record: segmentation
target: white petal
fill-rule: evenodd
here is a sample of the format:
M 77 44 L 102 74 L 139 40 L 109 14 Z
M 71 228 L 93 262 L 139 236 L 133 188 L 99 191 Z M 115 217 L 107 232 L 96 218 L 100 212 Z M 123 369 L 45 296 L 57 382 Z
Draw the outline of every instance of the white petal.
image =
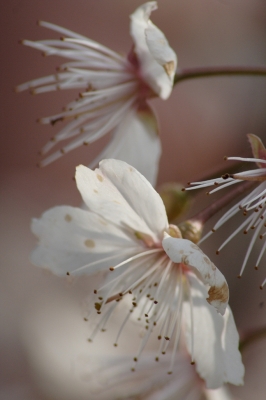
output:
M 76 178 L 77 185 L 84 201 L 90 210 L 101 215 L 106 219 L 120 226 L 121 229 L 128 229 L 135 232 L 140 232 L 149 235 L 156 242 L 160 242 L 163 231 L 168 225 L 165 209 L 162 201 L 160 197 L 147 180 L 137 171 L 132 167 L 122 161 L 114 160 L 105 160 L 100 163 L 100 168 L 93 171 L 83 166 L 77 167 Z
M 239 376 L 239 371 L 243 372 L 243 367 L 240 354 L 238 350 L 238 340 L 236 340 L 237 333 L 233 318 L 230 322 L 230 335 L 227 334 L 227 318 L 228 310 L 225 317 L 224 317 L 215 312 L 214 308 L 204 301 L 207 294 L 206 288 L 195 276 L 189 275 L 189 281 L 191 285 L 191 290 L 193 305 L 193 317 L 194 333 L 193 337 L 194 349 L 194 359 L 196 363 L 196 369 L 199 374 L 205 381 L 208 389 L 217 389 L 225 383 L 241 384 L 241 380 L 235 377 Z M 183 305 L 183 319 L 185 324 L 186 334 L 186 343 L 191 353 L 191 323 L 190 304 L 186 301 Z M 226 335 L 226 341 L 223 339 Z M 224 345 L 227 340 L 227 346 Z M 235 367 L 237 372 L 233 371 Z M 229 353 L 232 352 L 232 357 Z
M 236 385 L 241 385 L 245 382 L 243 381 L 244 373 L 244 365 L 242 364 L 241 355 L 238 349 L 239 337 L 232 312 L 228 305 L 224 317 L 224 325 L 223 339 L 223 347 L 225 351 L 225 362 L 227 378 L 227 381 Z
M 161 64 L 161 60 L 167 56 L 166 63 L 172 63 L 167 66 L 173 65 L 171 70 L 175 71 L 177 63 L 177 59 L 174 51 L 170 48 L 166 39 L 163 34 L 149 19 L 151 12 L 157 8 L 157 4 L 154 0 L 146 3 L 141 6 L 130 16 L 131 20 L 130 31 L 132 37 L 135 45 L 135 51 L 140 63 L 140 72 L 143 79 L 155 92 L 159 96 L 163 99 L 167 99 L 170 95 L 172 90 L 174 73 L 169 75 L 166 71 L 168 70 L 163 66 L 165 63 Z M 157 62 L 159 50 L 158 43 L 156 45 L 157 37 L 164 38 L 164 45 L 159 46 L 163 49 L 163 54 L 160 59 L 160 63 Z M 146 30 L 149 29 L 148 34 L 148 40 L 146 37 Z M 148 47 L 147 40 L 150 42 Z
M 155 25 L 151 24 L 145 31 L 146 37 L 146 41 L 150 52 L 154 59 L 163 67 L 169 78 L 172 84 L 174 78 L 177 65 L 177 57 L 175 53 L 171 47 L 170 47 L 166 38 L 162 31 L 158 29 Z
M 33 252 L 31 256 L 31 260 L 35 265 L 49 269 L 57 275 L 63 275 L 83 266 L 105 258 L 112 257 L 110 262 L 107 260 L 91 266 L 83 271 L 89 274 L 108 268 L 124 259 L 124 248 L 134 251 L 134 243 L 119 229 L 107 221 L 91 212 L 68 206 L 59 206 L 45 212 L 40 219 L 34 219 L 32 222 L 32 231 L 39 239 L 39 244 Z
M 201 250 L 197 245 L 186 239 L 179 239 L 170 237 L 169 235 L 165 233 L 165 237 L 162 243 L 164 249 L 172 261 L 176 263 L 182 263 L 195 269 L 194 272 L 199 274 L 204 283 L 210 286 L 209 292 L 208 302 L 215 307 L 220 314 L 224 314 L 229 298 L 229 291 L 227 283 L 224 276 L 219 270 Z
M 152 110 L 148 109 L 138 111 L 134 111 L 128 114 L 119 125 L 113 133 L 113 137 L 110 143 L 97 158 L 99 161 L 106 158 L 115 158 L 126 162 L 134 167 L 154 186 L 155 186 L 157 178 L 160 155 L 161 155 L 161 144 L 158 132 L 157 122 Z
M 207 389 L 205 391 L 206 400 L 234 400 L 231 394 L 228 389 L 224 386 L 215 390 Z
M 119 191 L 123 197 L 141 219 L 145 222 L 152 232 L 162 239 L 163 232 L 168 226 L 168 222 L 165 208 L 162 200 L 159 194 L 154 189 L 144 176 L 139 173 L 136 169 L 121 161 L 115 160 L 103 160 L 100 164 L 100 169 L 103 173 Z

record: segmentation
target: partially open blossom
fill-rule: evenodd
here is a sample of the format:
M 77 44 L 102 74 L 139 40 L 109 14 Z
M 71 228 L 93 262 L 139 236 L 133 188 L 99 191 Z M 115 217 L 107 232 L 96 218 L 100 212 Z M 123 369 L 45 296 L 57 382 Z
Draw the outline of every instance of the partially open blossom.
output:
M 156 180 L 161 147 L 155 115 L 147 103 L 147 99 L 156 96 L 166 100 L 170 95 L 177 63 L 176 55 L 169 45 L 164 35 L 149 19 L 151 12 L 157 8 L 157 2 L 151 1 L 140 6 L 131 16 L 130 30 L 134 45 L 127 58 L 88 38 L 53 24 L 45 22 L 40 22 L 41 26 L 51 29 L 63 35 L 62 40 L 23 41 L 23 44 L 42 51 L 46 55 L 56 55 L 72 60 L 61 65 L 56 74 L 36 79 L 18 86 L 17 91 L 30 90 L 33 94 L 66 89 L 81 89 L 80 97 L 66 106 L 64 111 L 50 117 L 42 118 L 40 122 L 53 125 L 61 121 L 71 121 L 53 137 L 41 151 L 45 157 L 39 165 L 45 166 L 72 150 L 82 145 L 89 145 L 110 132 L 112 136 L 109 144 L 94 161 L 95 166 L 102 158 L 114 158 L 123 160 L 135 166 L 153 185 Z M 46 156 L 55 146 L 63 140 L 64 144 L 60 149 Z
M 77 167 L 76 183 L 88 210 L 64 206 L 56 207 L 44 213 L 41 219 L 33 221 L 32 229 L 39 239 L 39 244 L 32 255 L 32 260 L 35 265 L 48 268 L 58 275 L 73 274 L 91 274 L 102 271 L 106 273 L 105 282 L 99 289 L 95 289 L 89 304 L 90 310 L 95 307 L 99 315 L 99 322 L 92 334 L 91 341 L 99 330 L 105 330 L 109 318 L 121 300 L 130 301 L 129 310 L 115 340 L 116 345 L 125 325 L 132 313 L 137 314 L 137 319 L 144 320 L 144 333 L 134 362 L 137 362 L 152 332 L 156 330 L 159 341 L 158 352 L 155 358 L 159 361 L 159 354 L 165 354 L 169 346 L 172 354 L 168 372 L 172 373 L 176 353 L 182 330 L 184 332 L 188 350 L 199 374 L 206 382 L 208 388 L 218 388 L 225 382 L 241 384 L 243 376 L 243 367 L 238 349 L 238 335 L 232 314 L 228 306 L 229 290 L 224 276 L 194 242 L 183 238 L 178 227 L 168 224 L 165 208 L 159 195 L 139 172 L 124 162 L 116 160 L 105 160 L 100 163 L 100 168 L 93 171 L 83 166 Z
M 208 237 L 230 219 L 238 213 L 243 213 L 244 218 L 243 222 L 224 242 L 217 251 L 217 253 L 234 237 L 241 231 L 246 234 L 253 229 L 253 234 L 246 252 L 239 276 L 241 276 L 249 259 L 250 254 L 257 239 L 262 240 L 263 244 L 254 268 L 258 270 L 259 264 L 266 249 L 266 231 L 265 233 L 266 202 L 265 198 L 266 194 L 266 150 L 260 138 L 252 134 L 247 134 L 248 138 L 252 148 L 253 158 L 231 157 L 226 157 L 225 160 L 233 160 L 256 163 L 258 168 L 245 171 L 233 174 L 224 174 L 222 177 L 200 182 L 192 182 L 186 190 L 215 186 L 215 188 L 208 192 L 210 194 L 226 187 L 245 182 L 253 182 L 258 186 L 249 188 L 248 194 L 225 213 L 217 222 L 212 229 L 201 241 Z M 261 286 L 261 290 L 266 282 L 266 277 Z

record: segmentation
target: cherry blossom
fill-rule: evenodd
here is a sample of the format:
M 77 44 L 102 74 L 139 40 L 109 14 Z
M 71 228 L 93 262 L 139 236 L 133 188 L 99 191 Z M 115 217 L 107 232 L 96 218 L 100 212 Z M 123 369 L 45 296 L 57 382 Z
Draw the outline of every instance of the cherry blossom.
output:
M 79 98 L 71 102 L 65 107 L 64 111 L 50 117 L 42 118 L 40 122 L 53 125 L 63 121 L 69 121 L 44 147 L 41 152 L 45 158 L 40 162 L 40 166 L 44 166 L 54 161 L 70 151 L 82 145 L 89 145 L 110 132 L 111 138 L 109 144 L 93 162 L 95 166 L 102 158 L 114 158 L 123 160 L 135 166 L 154 185 L 156 180 L 161 149 L 156 117 L 147 100 L 156 96 L 166 100 L 171 94 L 174 76 L 177 64 L 177 58 L 164 35 L 150 20 L 150 13 L 158 8 L 156 1 L 150 1 L 140 6 L 130 17 L 130 31 L 134 44 L 127 58 L 96 42 L 83 36 L 56 25 L 41 21 L 39 25 L 53 30 L 61 35 L 61 39 L 34 41 L 24 40 L 23 44 L 39 50 L 47 56 L 54 55 L 72 60 L 61 65 L 57 73 L 22 84 L 17 87 L 17 91 L 29 90 L 35 94 L 59 90 L 74 89 L 80 90 Z M 63 147 L 47 155 L 60 142 L 64 143 Z
M 243 223 L 234 230 L 222 244 L 217 251 L 217 255 L 222 248 L 234 238 L 241 231 L 245 234 L 253 230 L 252 236 L 243 261 L 239 275 L 241 277 L 249 259 L 252 250 L 258 238 L 262 240 L 263 244 L 255 265 L 255 269 L 258 269 L 261 260 L 266 249 L 265 230 L 266 203 L 265 199 L 266 191 L 266 150 L 260 138 L 253 134 L 247 134 L 253 153 L 253 158 L 233 157 L 225 157 L 226 160 L 231 160 L 256 163 L 258 168 L 245 171 L 233 174 L 224 174 L 222 177 L 200 182 L 192 182 L 186 190 L 189 190 L 208 187 L 213 185 L 216 187 L 208 192 L 210 194 L 227 187 L 246 182 L 254 183 L 257 187 L 250 186 L 247 194 L 231 208 L 217 221 L 212 230 L 201 241 L 201 242 L 207 238 L 229 220 L 237 214 L 243 213 L 244 217 Z M 260 287 L 262 289 L 266 282 L 266 277 Z
M 225 381 L 241 385 L 244 371 L 238 347 L 238 335 L 231 311 L 228 305 L 229 293 L 227 282 L 222 274 L 196 244 L 182 237 L 181 232 L 177 226 L 169 225 L 163 203 L 160 197 L 147 180 L 136 169 L 124 162 L 116 160 L 103 160 L 95 171 L 83 166 L 77 167 L 76 182 L 87 210 L 66 206 L 59 206 L 45 212 L 41 218 L 33 220 L 32 230 L 39 239 L 39 243 L 32 255 L 32 261 L 35 265 L 49 269 L 58 275 L 93 274 L 100 271 L 105 277 L 103 284 L 90 296 L 88 317 L 96 309 L 100 319 L 90 338 L 91 342 L 100 330 L 104 331 L 112 314 L 122 300 L 126 307 L 121 307 L 123 313 L 127 309 L 124 321 L 118 331 L 115 341 L 116 346 L 128 320 L 134 314 L 144 330 L 137 353 L 134 359 L 134 369 L 152 333 L 156 332 L 159 342 L 156 361 L 170 349 L 171 354 L 168 373 L 172 374 L 181 335 L 184 335 L 187 348 L 191 356 L 192 364 L 196 363 L 196 370 L 210 389 L 219 388 Z

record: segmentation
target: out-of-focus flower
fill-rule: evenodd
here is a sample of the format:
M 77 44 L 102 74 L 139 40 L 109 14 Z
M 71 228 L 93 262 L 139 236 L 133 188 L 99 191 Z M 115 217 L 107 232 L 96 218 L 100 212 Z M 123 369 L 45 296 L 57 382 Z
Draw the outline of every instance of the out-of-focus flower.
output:
M 232 185 L 246 181 L 253 182 L 258 184 L 256 188 L 252 187 L 247 195 L 239 201 L 222 216 L 214 226 L 211 232 L 208 233 L 201 241 L 208 237 L 236 214 L 242 212 L 245 218 L 243 222 L 222 244 L 217 251 L 217 253 L 234 237 L 241 231 L 246 235 L 250 230 L 254 230 L 253 234 L 246 252 L 239 276 L 241 276 L 249 259 L 250 254 L 257 239 L 265 240 L 256 262 L 255 269 L 258 269 L 259 264 L 266 249 L 265 231 L 266 201 L 266 150 L 260 138 L 252 134 L 247 134 L 248 138 L 252 148 L 253 158 L 231 157 L 225 157 L 226 160 L 234 160 L 248 162 L 255 162 L 259 168 L 233 174 L 225 174 L 220 178 L 199 182 L 192 182 L 186 190 L 202 188 L 216 185 L 215 189 L 208 192 L 210 194 Z M 261 290 L 266 282 L 266 277 L 261 286 Z
M 230 394 L 224 386 L 213 391 L 206 389 L 203 381 L 196 375 L 195 371 L 188 361 L 187 357 L 180 353 L 175 357 L 175 362 L 173 368 L 173 375 L 165 375 L 164 371 L 169 363 L 169 356 L 166 355 L 164 360 L 159 363 L 154 363 L 153 355 L 145 352 L 137 370 L 133 374 L 130 370 L 130 363 L 127 356 L 88 356 L 78 360 L 77 365 L 77 371 L 80 371 L 80 375 L 82 379 L 88 382 L 91 398 L 105 400 L 118 399 L 163 400 L 233 400 Z
M 92 315 L 89 322 L 85 323 L 80 318 L 80 305 L 71 298 L 69 291 L 65 292 L 63 286 L 58 282 L 58 291 L 35 297 L 34 306 L 30 313 L 23 314 L 22 322 L 22 340 L 27 351 L 27 358 L 35 385 L 42 394 L 41 398 L 64 400 L 115 400 L 119 399 L 160 400 L 233 400 L 225 387 L 215 390 L 206 389 L 205 383 L 197 374 L 194 367 L 190 363 L 189 356 L 183 346 L 176 355 L 172 375 L 167 375 L 165 371 L 170 362 L 171 354 L 166 354 L 158 363 L 154 362 L 153 348 L 157 345 L 156 339 L 150 346 L 149 350 L 145 349 L 135 371 L 131 371 L 131 357 L 137 344 L 139 327 L 132 320 L 125 328 L 126 339 L 122 340 L 118 348 L 112 347 L 112 337 L 116 335 L 117 325 L 121 323 L 121 317 L 120 312 L 115 312 L 106 332 L 96 338 L 93 344 L 89 344 L 85 339 L 88 325 L 96 325 L 98 318 L 97 314 Z M 93 276 L 88 284 L 93 287 Z M 40 314 L 40 304 L 45 307 Z
M 100 44 L 85 37 L 53 24 L 40 21 L 40 25 L 58 32 L 64 36 L 61 40 L 23 41 L 23 44 L 42 51 L 46 56 L 55 55 L 74 60 L 61 65 L 57 74 L 44 77 L 17 86 L 18 91 L 29 90 L 34 94 L 57 90 L 70 89 L 82 89 L 79 98 L 66 106 L 64 111 L 56 115 L 41 119 L 41 123 L 49 123 L 53 125 L 60 121 L 70 121 L 65 127 L 50 140 L 42 150 L 44 156 L 61 141 L 68 141 L 63 147 L 41 161 L 40 165 L 45 166 L 72 150 L 82 145 L 88 145 L 110 132 L 113 136 L 109 144 L 94 161 L 95 166 L 102 158 L 114 158 L 123 160 L 136 167 L 153 185 L 156 180 L 161 147 L 155 115 L 147 103 L 147 99 L 156 96 L 166 100 L 171 94 L 177 62 L 176 54 L 170 47 L 164 35 L 149 19 L 151 12 L 157 8 L 157 2 L 151 1 L 140 6 L 131 16 L 130 30 L 134 45 L 128 57 L 124 57 Z
M 241 384 L 244 371 L 238 347 L 238 336 L 232 314 L 228 306 L 229 291 L 225 278 L 221 273 L 195 243 L 183 238 L 178 227 L 168 224 L 165 208 L 159 195 L 139 172 L 124 162 L 115 160 L 105 160 L 100 163 L 100 168 L 93 171 L 83 166 L 77 168 L 76 178 L 77 186 L 88 209 L 84 210 L 66 206 L 56 207 L 44 213 L 41 219 L 33 221 L 32 229 L 39 239 L 39 244 L 32 255 L 32 260 L 35 265 L 48 268 L 58 275 L 81 273 L 90 274 L 112 270 L 107 276 L 105 284 L 95 292 L 96 301 L 91 298 L 90 309 L 94 305 L 99 314 L 103 313 L 90 339 L 100 330 L 105 330 L 107 322 L 120 300 L 132 296 L 130 309 L 117 335 L 115 346 L 130 315 L 139 308 L 138 318 L 145 318 L 145 332 L 142 337 L 138 353 L 134 359 L 136 363 L 152 332 L 157 330 L 160 343 L 156 357 L 158 362 L 160 353 L 165 354 L 170 342 L 172 355 L 168 372 L 172 373 L 182 325 L 185 333 L 187 346 L 191 356 L 192 363 L 196 362 L 197 371 L 206 382 L 208 388 L 218 388 L 225 382 Z

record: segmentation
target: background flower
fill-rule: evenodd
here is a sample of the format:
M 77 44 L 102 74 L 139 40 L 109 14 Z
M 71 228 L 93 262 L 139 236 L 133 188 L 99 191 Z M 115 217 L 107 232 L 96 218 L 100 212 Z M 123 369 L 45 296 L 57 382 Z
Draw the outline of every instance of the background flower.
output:
M 84 36 L 57 25 L 41 21 L 40 25 L 62 35 L 61 39 L 36 41 L 24 40 L 23 44 L 34 48 L 42 52 L 46 56 L 57 56 L 68 59 L 58 69 L 57 73 L 32 80 L 17 86 L 16 91 L 29 90 L 32 94 L 71 89 L 80 90 L 78 98 L 65 106 L 63 111 L 53 116 L 40 119 L 41 123 L 54 125 L 60 122 L 70 121 L 42 148 L 41 153 L 45 158 L 40 162 L 40 166 L 45 166 L 80 146 L 91 144 L 107 134 L 111 134 L 110 144 L 90 164 L 94 166 L 103 158 L 116 158 L 130 163 L 140 171 L 154 186 L 157 176 L 161 147 L 155 115 L 147 103 L 148 98 L 158 96 L 165 100 L 171 95 L 177 63 L 177 58 L 175 53 L 170 47 L 164 35 L 150 20 L 151 12 L 157 9 L 157 1 L 150 1 L 137 8 L 130 16 L 130 31 L 133 41 L 133 46 L 128 56 L 122 56 L 118 53 Z M 54 150 L 57 146 L 63 140 L 63 144 L 60 149 Z M 47 156 L 52 149 L 53 153 Z

